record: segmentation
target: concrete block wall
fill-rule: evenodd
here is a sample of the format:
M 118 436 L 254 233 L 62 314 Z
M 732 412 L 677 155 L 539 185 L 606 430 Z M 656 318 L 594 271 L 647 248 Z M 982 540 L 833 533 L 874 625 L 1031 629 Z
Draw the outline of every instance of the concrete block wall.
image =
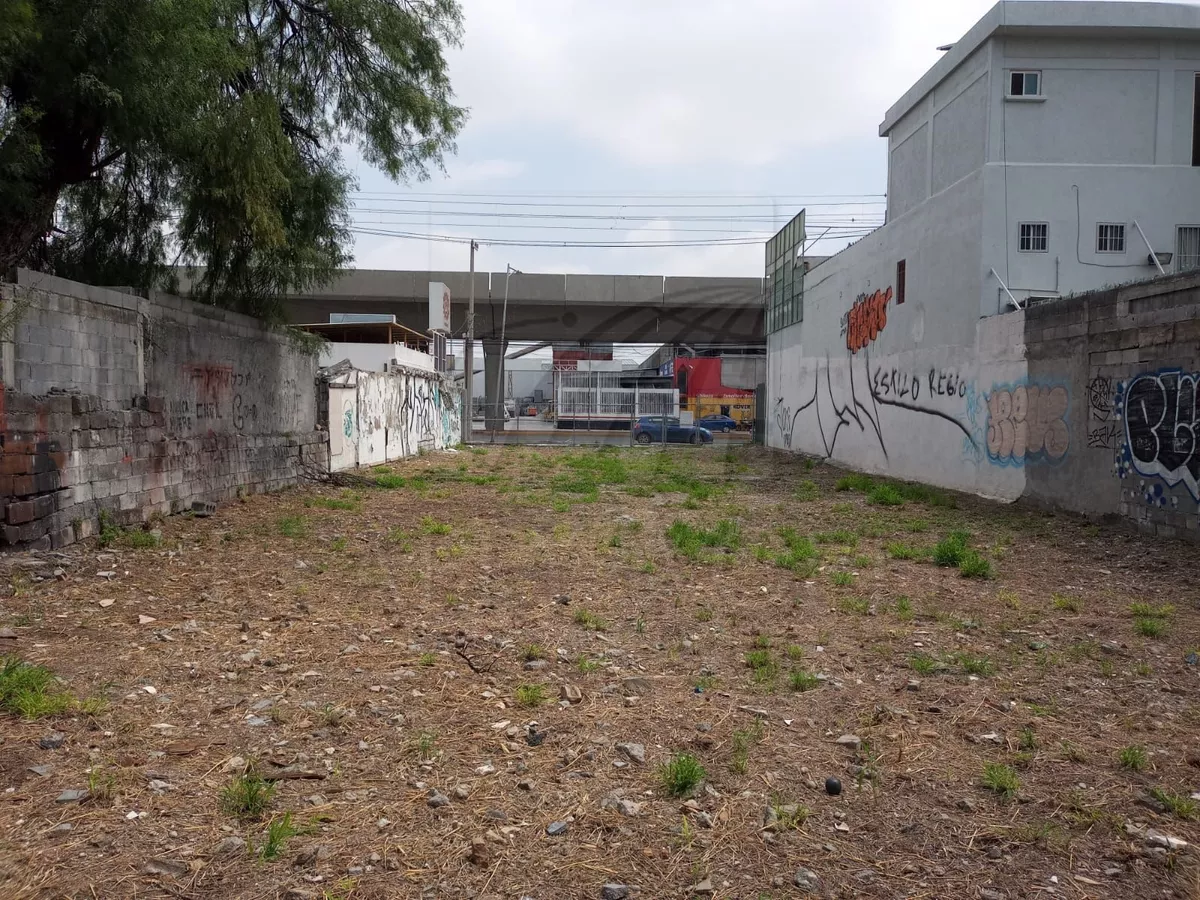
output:
M 20 320 L 0 346 L 4 382 L 0 400 L 0 546 L 58 547 L 98 531 L 102 516 L 124 526 L 188 509 L 196 501 L 221 502 L 244 492 L 275 490 L 293 484 L 307 472 L 328 470 L 328 435 L 316 420 L 316 360 L 252 319 L 167 296 L 146 299 L 19 270 L 17 284 L 0 285 L 0 301 L 8 311 L 18 307 Z
M 1200 538 L 1198 511 L 1200 487 L 1200 407 L 1196 384 L 1200 376 L 1200 273 L 1191 273 L 1146 283 L 1105 290 L 1030 308 L 1026 313 L 1025 336 L 1030 380 L 1064 384 L 1071 395 L 1068 419 L 1071 450 L 1058 466 L 1028 468 L 1025 496 L 1034 501 L 1095 516 L 1115 516 L 1134 521 L 1140 529 L 1166 537 Z

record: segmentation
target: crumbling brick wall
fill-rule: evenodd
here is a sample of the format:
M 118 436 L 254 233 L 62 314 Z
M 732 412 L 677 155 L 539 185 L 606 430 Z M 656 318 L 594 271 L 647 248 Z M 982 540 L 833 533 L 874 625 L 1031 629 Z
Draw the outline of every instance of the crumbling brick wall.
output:
M 316 420 L 315 359 L 249 318 L 170 297 L 147 299 L 20 271 L 17 285 L 0 285 L 0 303 L 23 306 L 16 327 L 0 341 L 4 388 L 0 400 L 0 546 L 58 547 L 97 532 L 102 517 L 123 525 L 189 509 L 195 501 L 220 502 L 242 493 L 274 490 L 293 484 L 308 472 L 327 470 L 328 439 Z

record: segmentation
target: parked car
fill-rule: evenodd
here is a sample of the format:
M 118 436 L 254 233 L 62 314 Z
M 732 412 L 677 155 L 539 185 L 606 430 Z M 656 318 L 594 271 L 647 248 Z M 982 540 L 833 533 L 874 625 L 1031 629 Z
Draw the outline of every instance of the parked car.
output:
M 666 417 L 667 429 L 666 442 L 671 443 L 711 443 L 713 439 L 712 431 L 696 425 L 681 425 L 678 417 Z M 659 416 L 643 416 L 636 421 L 632 430 L 635 441 L 641 444 L 663 443 L 663 418 Z
M 720 432 L 727 433 L 735 430 L 739 427 L 737 421 L 728 416 L 720 414 L 712 414 L 704 416 L 698 420 L 698 425 L 713 432 Z

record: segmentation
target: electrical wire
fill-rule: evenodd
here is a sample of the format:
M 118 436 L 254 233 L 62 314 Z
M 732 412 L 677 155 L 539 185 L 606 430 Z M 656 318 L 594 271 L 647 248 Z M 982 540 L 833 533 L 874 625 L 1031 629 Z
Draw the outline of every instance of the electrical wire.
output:
M 590 241 L 547 241 L 475 238 L 479 243 L 496 246 L 617 249 L 624 248 L 649 249 L 656 248 L 736 246 L 762 245 L 764 241 L 757 237 L 735 237 L 726 239 L 663 241 L 628 241 L 612 242 Z M 472 238 L 426 233 L 407 232 L 351 227 L 350 232 L 358 234 L 436 242 L 469 244 Z

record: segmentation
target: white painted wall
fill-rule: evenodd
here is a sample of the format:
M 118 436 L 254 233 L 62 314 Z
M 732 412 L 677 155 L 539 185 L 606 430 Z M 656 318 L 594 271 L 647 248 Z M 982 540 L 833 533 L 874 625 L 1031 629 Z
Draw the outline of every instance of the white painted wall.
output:
M 432 356 L 408 348 L 401 344 L 378 344 L 339 342 L 330 342 L 325 345 L 320 356 L 319 366 L 326 367 L 347 359 L 355 368 L 367 372 L 383 372 L 389 362 L 395 362 L 407 367 L 432 372 L 436 370 Z
M 337 383 L 329 385 L 330 470 L 336 471 L 378 464 L 417 455 L 422 450 L 438 450 L 456 446 L 461 438 L 461 392 L 447 388 L 441 380 L 418 372 L 396 373 L 369 373 L 360 371 L 348 373 Z

